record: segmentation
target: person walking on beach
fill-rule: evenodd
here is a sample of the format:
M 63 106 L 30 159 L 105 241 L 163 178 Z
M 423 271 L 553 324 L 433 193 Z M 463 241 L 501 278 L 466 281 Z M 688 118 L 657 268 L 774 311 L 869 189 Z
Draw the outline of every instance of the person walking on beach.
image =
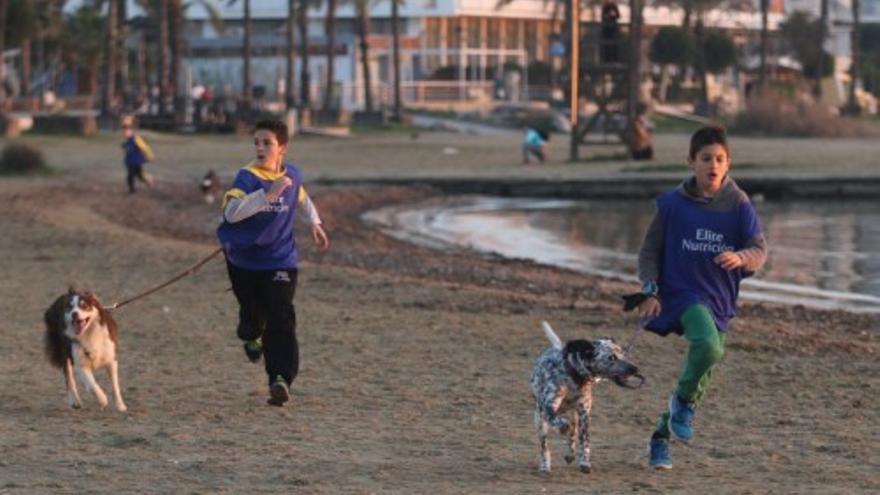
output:
M 223 219 L 217 233 L 227 261 L 227 270 L 234 294 L 239 304 L 238 337 L 243 341 L 246 355 L 252 363 L 264 356 L 269 385 L 269 405 L 281 406 L 290 399 L 290 387 L 299 370 L 299 352 L 296 334 L 296 316 L 293 302 L 298 276 L 298 252 L 294 234 L 295 217 L 300 216 L 310 225 L 314 243 L 323 251 L 330 245 L 317 210 L 305 190 L 300 168 L 284 160 L 288 147 L 288 129 L 284 123 L 276 120 L 266 120 L 257 122 L 254 134 L 255 160 L 238 171 L 231 188 L 223 195 Z
M 728 174 L 731 157 L 724 129 L 716 127 L 704 127 L 695 132 L 691 138 L 688 161 L 694 173 L 677 188 L 659 196 L 656 201 L 657 211 L 649 227 L 639 253 L 638 266 L 642 300 L 637 307 L 638 314 L 646 323 L 645 328 L 662 336 L 672 333 L 682 334 L 688 343 L 683 370 L 653 433 L 649 445 L 650 465 L 657 469 L 670 469 L 672 465 L 669 444 L 670 437 L 686 443 L 694 438 L 693 420 L 697 406 L 704 398 L 712 372 L 723 356 L 725 340 L 730 320 L 734 317 L 740 281 L 762 267 L 766 260 L 768 250 L 759 219 L 747 196 Z
M 544 131 L 540 129 L 528 127 L 522 143 L 522 152 L 523 164 L 530 164 L 529 155 L 533 155 L 542 163 L 545 161 L 547 156 L 545 150 L 546 143 L 549 141 L 549 135 Z
M 153 181 L 152 176 L 143 170 L 145 163 L 153 161 L 155 157 L 151 148 L 142 137 L 134 132 L 133 119 L 124 119 L 121 126 L 124 139 L 122 146 L 124 153 L 124 161 L 127 171 L 127 182 L 129 193 L 135 193 L 135 179 L 140 180 L 148 186 L 153 186 Z

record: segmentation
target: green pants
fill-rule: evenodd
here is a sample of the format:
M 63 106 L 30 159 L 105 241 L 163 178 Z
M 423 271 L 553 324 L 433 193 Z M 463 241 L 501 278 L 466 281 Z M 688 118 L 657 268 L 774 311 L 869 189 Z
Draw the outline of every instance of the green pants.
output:
M 715 365 L 722 359 L 724 353 L 725 333 L 719 332 L 708 309 L 702 305 L 692 305 L 685 310 L 680 318 L 684 331 L 684 335 L 689 345 L 684 367 L 679 379 L 676 393 L 685 401 L 698 404 L 703 400 L 707 388 Z M 660 417 L 657 427 L 656 434 L 664 438 L 670 438 L 668 427 L 669 412 L 668 408 Z

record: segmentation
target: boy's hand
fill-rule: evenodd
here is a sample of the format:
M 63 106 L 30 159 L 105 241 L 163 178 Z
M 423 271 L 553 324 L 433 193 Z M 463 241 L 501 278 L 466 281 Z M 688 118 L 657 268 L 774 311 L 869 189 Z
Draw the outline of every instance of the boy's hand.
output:
M 274 181 L 270 189 L 266 194 L 266 198 L 269 203 L 273 203 L 278 200 L 278 199 L 284 191 L 286 189 L 292 185 L 292 182 L 290 178 L 286 176 L 284 176 Z
M 729 271 L 738 268 L 742 267 L 744 263 L 742 258 L 737 254 L 731 251 L 725 251 L 716 256 L 713 260 L 714 262 L 724 269 Z
M 661 311 L 661 305 L 660 300 L 656 297 L 647 297 L 636 309 L 640 319 L 652 319 L 658 316 Z
M 315 224 L 317 225 L 312 226 L 312 234 L 314 242 L 318 246 L 319 250 L 323 251 L 329 248 L 329 239 L 327 235 L 320 224 Z

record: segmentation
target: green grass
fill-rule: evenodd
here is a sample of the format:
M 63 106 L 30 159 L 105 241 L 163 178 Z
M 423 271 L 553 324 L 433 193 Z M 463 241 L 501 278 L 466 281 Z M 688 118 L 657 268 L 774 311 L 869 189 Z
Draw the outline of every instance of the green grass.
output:
M 654 115 L 652 118 L 655 133 L 680 133 L 691 134 L 703 126 L 702 124 L 678 118 L 660 115 Z

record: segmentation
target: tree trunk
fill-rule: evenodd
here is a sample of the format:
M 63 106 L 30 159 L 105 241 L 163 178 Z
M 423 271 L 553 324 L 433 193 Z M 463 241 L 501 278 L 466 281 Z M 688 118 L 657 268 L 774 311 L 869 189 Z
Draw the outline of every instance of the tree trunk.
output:
M 167 115 L 167 107 L 166 103 L 169 97 L 170 83 L 170 55 L 169 36 L 168 13 L 168 0 L 159 0 L 159 76 L 158 80 L 159 88 L 159 111 L 160 115 Z
M 107 28 L 106 49 L 106 57 L 104 89 L 101 110 L 102 115 L 106 117 L 112 115 L 115 111 L 116 76 L 117 44 L 118 0 L 110 0 L 108 4 Z
M 359 44 L 361 53 L 361 57 L 363 76 L 365 104 L 365 111 L 371 113 L 374 109 L 371 88 L 372 79 L 369 61 L 369 52 L 368 39 L 370 30 L 368 8 L 367 0 L 359 0 L 357 6 L 359 30 Z
M 401 68 L 399 22 L 400 21 L 398 0 L 391 0 L 391 26 L 393 46 L 393 59 L 394 95 L 393 120 L 396 122 L 401 122 L 402 118 L 401 72 Z
M 300 6 L 298 12 L 297 19 L 300 41 L 300 105 L 304 108 L 310 107 L 310 92 L 311 86 L 310 82 L 309 61 L 308 25 L 307 18 L 308 0 L 300 0 Z
M 330 110 L 334 105 L 333 99 L 334 77 L 335 49 L 335 36 L 336 10 L 337 0 L 327 0 L 326 26 L 327 46 L 327 64 L 326 81 L 322 107 L 326 110 Z
M 251 58 L 251 27 L 250 0 L 243 0 L 244 4 L 243 21 L 244 25 L 243 34 L 243 83 L 242 106 L 242 110 L 250 110 L 250 106 L 252 93 L 252 86 L 250 70 Z
M 707 70 L 706 72 L 704 39 L 705 29 L 702 12 L 700 13 L 696 22 L 695 33 L 696 54 L 695 69 L 700 82 L 700 93 L 699 104 L 700 108 L 696 109 L 698 114 L 706 115 L 710 114 L 709 108 Z
M 641 53 L 642 10 L 644 5 L 641 0 L 631 0 L 630 43 L 629 69 L 627 91 L 627 142 L 631 156 L 636 150 L 635 146 L 636 140 L 636 123 L 640 101 L 641 71 L 640 67 Z
M 182 64 L 182 60 L 184 56 L 185 45 L 182 4 L 182 0 L 172 0 L 170 7 L 170 11 L 171 27 L 173 35 L 172 42 L 172 58 L 170 82 L 172 86 L 174 112 L 173 112 L 175 123 L 180 124 L 185 120 L 186 110 L 186 97 L 188 92 L 188 88 L 181 89 Z
M 286 27 L 286 61 L 285 96 L 286 108 L 289 110 L 295 108 L 295 102 L 294 81 L 295 77 L 294 73 L 295 63 L 295 40 L 294 33 L 295 13 L 297 0 L 288 0 L 288 17 Z
M 0 103 L 4 102 L 7 97 L 5 89 L 3 85 L 5 80 L 5 65 L 0 62 Z M 6 20 L 6 16 L 8 0 L 0 0 L 0 28 L 4 28 L 5 32 Z M 0 35 L 0 54 L 4 53 L 5 49 L 5 35 Z M 2 107 L 0 107 L 0 111 L 4 111 Z
M 127 43 L 129 32 L 129 25 L 127 15 L 127 1 L 123 0 L 120 4 L 119 9 L 119 46 L 118 50 L 119 56 L 119 65 L 117 85 L 122 94 L 123 100 L 123 107 L 125 111 L 130 111 L 132 106 L 131 87 L 129 77 L 129 60 Z
M 760 0 L 761 18 L 760 47 L 760 58 L 759 75 L 758 88 L 759 92 L 763 92 L 766 83 L 767 69 L 767 62 L 766 64 L 768 45 L 768 22 L 769 0 Z
M 31 40 L 29 37 L 23 39 L 21 43 L 22 71 L 21 90 L 21 94 L 24 98 L 30 96 L 30 90 L 32 74 L 31 63 Z
M 854 116 L 861 114 L 861 109 L 856 97 L 855 91 L 857 83 L 860 77 L 860 32 L 861 28 L 860 7 L 860 0 L 853 0 L 851 5 L 853 22 L 851 36 L 851 58 L 849 95 L 847 113 Z
M 823 77 L 824 69 L 824 45 L 828 32 L 827 26 L 828 22 L 829 0 L 820 0 L 820 34 L 817 41 L 818 45 L 818 58 L 816 64 L 816 72 L 813 83 L 813 93 L 816 98 L 821 98 L 822 92 L 821 82 Z
M 144 32 L 139 32 L 137 39 L 137 66 L 137 80 L 138 82 L 137 95 L 135 99 L 135 104 L 140 105 L 148 98 L 149 90 L 147 80 L 147 48 Z

